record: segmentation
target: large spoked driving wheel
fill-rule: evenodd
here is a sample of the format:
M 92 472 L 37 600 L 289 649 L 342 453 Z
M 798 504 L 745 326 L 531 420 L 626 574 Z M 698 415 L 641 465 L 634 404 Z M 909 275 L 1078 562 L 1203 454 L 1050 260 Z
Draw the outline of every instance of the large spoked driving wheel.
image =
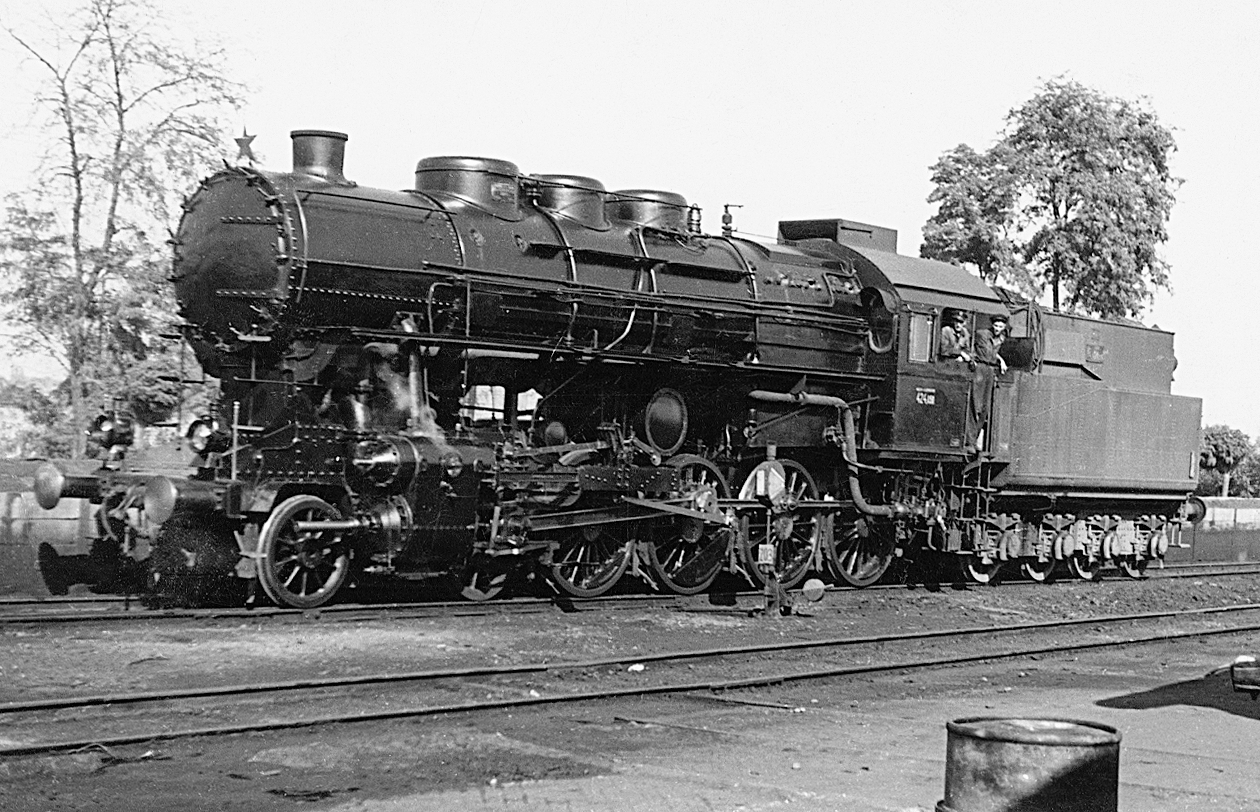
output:
M 304 609 L 317 607 L 329 601 L 347 578 L 350 557 L 349 549 L 340 532 L 321 529 L 298 531 L 294 523 L 338 520 L 342 517 L 335 507 L 312 495 L 298 495 L 285 500 L 272 512 L 260 531 L 258 571 L 259 580 L 266 594 L 278 605 Z
M 574 529 L 563 535 L 555 552 L 551 569 L 553 581 L 560 590 L 574 597 L 590 598 L 605 594 L 617 583 L 629 564 L 631 539 L 627 522 L 604 525 L 596 525 Z
M 865 587 L 873 584 L 883 576 L 893 560 L 896 539 L 894 527 L 887 521 L 882 522 L 862 516 L 851 522 L 838 523 L 830 544 L 824 548 L 825 559 L 832 575 L 855 587 Z
M 699 593 L 712 584 L 726 560 L 730 536 L 730 530 L 723 525 L 678 515 L 655 520 L 650 526 L 649 563 L 656 577 L 672 592 L 687 595 Z M 667 463 L 678 470 L 678 493 L 686 500 L 681 507 L 704 513 L 717 513 L 717 499 L 729 497 L 729 487 L 717 467 L 702 457 L 682 454 Z
M 808 572 L 816 550 L 820 533 L 820 520 L 817 510 L 799 507 L 799 502 L 818 500 L 818 491 L 813 479 L 803 466 L 791 460 L 778 460 L 760 464 L 749 475 L 740 491 L 740 501 L 756 499 L 765 503 L 766 507 L 744 510 L 741 519 L 746 520 L 747 532 L 740 532 L 739 550 L 746 572 L 757 585 L 765 585 L 765 573 L 759 565 L 759 547 L 767 543 L 773 547 L 774 570 L 782 587 L 790 588 L 800 583 Z

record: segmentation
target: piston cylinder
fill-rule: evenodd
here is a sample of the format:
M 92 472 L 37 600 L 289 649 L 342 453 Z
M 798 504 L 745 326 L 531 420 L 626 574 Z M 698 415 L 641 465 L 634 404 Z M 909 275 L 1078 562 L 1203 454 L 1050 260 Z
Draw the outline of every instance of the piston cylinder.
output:
M 944 799 L 937 804 L 935 812 L 1116 812 L 1118 801 L 1119 746 L 1121 736 L 1115 728 L 1092 722 L 1055 719 L 990 718 L 963 718 L 947 723 L 948 730 Z

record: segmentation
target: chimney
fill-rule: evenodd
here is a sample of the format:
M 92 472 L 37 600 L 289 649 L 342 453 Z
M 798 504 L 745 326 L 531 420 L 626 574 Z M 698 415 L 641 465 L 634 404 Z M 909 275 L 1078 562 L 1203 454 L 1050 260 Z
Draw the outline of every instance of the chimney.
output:
M 347 184 L 343 171 L 345 144 L 349 137 L 344 133 L 319 130 L 295 130 L 291 132 L 293 156 L 293 173 L 298 174 L 306 174 L 320 177 L 332 183 Z

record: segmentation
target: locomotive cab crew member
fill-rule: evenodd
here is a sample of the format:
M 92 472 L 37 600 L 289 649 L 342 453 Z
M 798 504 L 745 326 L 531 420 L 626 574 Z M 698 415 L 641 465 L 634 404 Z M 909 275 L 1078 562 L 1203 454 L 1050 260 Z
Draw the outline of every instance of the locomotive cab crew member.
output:
M 978 329 L 975 334 L 973 347 L 974 357 L 974 368 L 971 390 L 971 405 L 967 429 L 968 450 L 982 451 L 984 432 L 988 419 L 996 375 L 1006 372 L 1006 363 L 999 353 L 1005 337 L 1007 318 L 1004 314 L 998 314 L 990 317 L 990 327 Z
M 990 329 L 982 328 L 976 331 L 974 342 L 974 355 L 976 363 L 998 368 L 1001 374 L 1006 371 L 1007 366 L 999 351 L 1005 339 L 1005 333 L 1008 321 L 1004 314 L 998 314 L 990 317 Z
M 972 363 L 972 344 L 970 332 L 967 327 L 968 313 L 961 310 L 951 310 L 947 312 L 941 332 L 939 357 L 943 359 L 956 359 L 968 364 Z

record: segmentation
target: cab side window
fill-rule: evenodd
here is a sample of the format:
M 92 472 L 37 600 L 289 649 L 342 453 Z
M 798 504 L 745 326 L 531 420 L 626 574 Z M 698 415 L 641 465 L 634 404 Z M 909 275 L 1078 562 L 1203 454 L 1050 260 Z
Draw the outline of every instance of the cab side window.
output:
M 927 362 L 931 360 L 932 352 L 933 337 L 935 330 L 935 318 L 932 314 L 920 313 L 911 313 L 909 323 L 908 360 L 915 362 Z

